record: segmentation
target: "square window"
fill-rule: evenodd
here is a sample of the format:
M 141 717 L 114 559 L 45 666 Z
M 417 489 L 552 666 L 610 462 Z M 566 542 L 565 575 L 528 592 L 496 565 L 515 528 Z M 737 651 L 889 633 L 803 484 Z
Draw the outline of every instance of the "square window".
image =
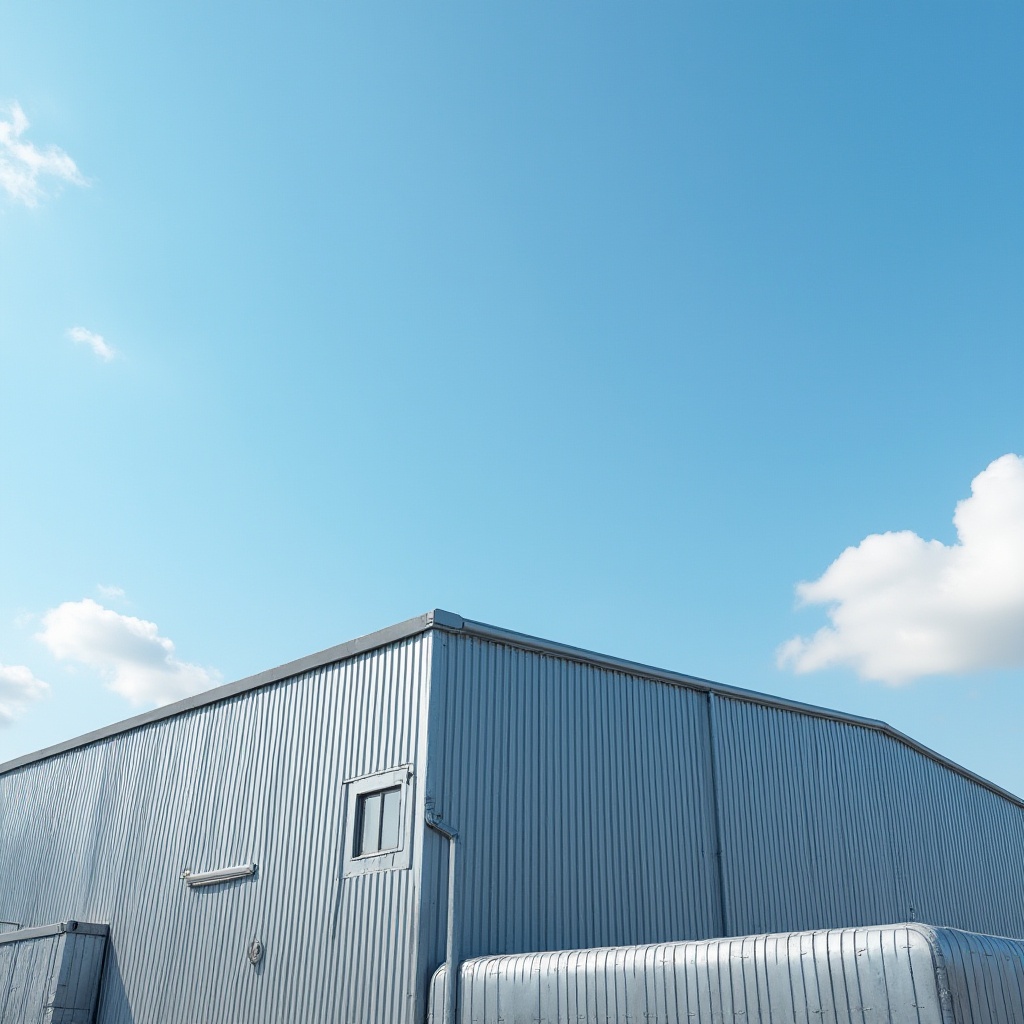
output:
M 343 877 L 347 878 L 378 871 L 410 868 L 412 840 L 414 829 L 413 769 L 411 765 L 405 765 L 345 781 L 347 810 L 345 827 Z
M 359 795 L 358 802 L 355 856 L 368 856 L 399 848 L 401 787 L 396 786 Z

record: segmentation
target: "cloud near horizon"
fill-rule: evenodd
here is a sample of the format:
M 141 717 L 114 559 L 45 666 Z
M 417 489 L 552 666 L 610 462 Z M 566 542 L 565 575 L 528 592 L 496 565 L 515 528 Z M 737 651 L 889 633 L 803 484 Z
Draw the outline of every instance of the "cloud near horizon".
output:
M 963 673 L 1024 665 L 1024 458 L 1010 453 L 994 461 L 972 481 L 972 496 L 958 503 L 953 517 L 958 539 L 951 545 L 925 540 L 909 530 L 872 535 L 841 553 L 818 580 L 799 583 L 796 588 L 800 605 L 825 605 L 831 623 L 808 638 L 794 637 L 777 649 L 778 664 L 801 674 L 843 665 L 853 668 L 861 678 L 899 687 L 923 676 Z
M 175 646 L 171 640 L 160 635 L 156 623 L 117 613 L 89 598 L 74 602 L 66 602 L 47 612 L 42 618 L 43 628 L 36 636 L 59 660 L 75 662 L 98 670 L 111 690 L 136 705 L 151 703 L 161 705 L 187 697 L 218 684 L 222 680 L 218 671 L 179 660 L 175 655 Z
M 24 713 L 29 703 L 43 698 L 48 695 L 50 688 L 47 683 L 35 677 L 28 667 L 20 665 L 8 665 L 0 664 L 0 727 L 8 726 Z
M 9 106 L 7 120 L 0 118 L 0 186 L 10 199 L 33 208 L 45 194 L 41 180 L 48 178 L 82 187 L 87 184 L 71 157 L 57 146 L 39 148 L 22 138 L 30 124 L 20 105 L 16 102 Z
M 115 356 L 115 350 L 106 343 L 103 336 L 80 326 L 75 326 L 68 329 L 67 335 L 74 343 L 87 345 L 97 357 L 105 361 L 109 361 Z

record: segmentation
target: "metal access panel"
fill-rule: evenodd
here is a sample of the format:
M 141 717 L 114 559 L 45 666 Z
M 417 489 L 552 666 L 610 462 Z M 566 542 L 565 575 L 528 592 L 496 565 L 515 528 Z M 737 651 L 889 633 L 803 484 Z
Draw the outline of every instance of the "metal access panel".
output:
M 455 1019 L 461 1024 L 740 1024 L 1016 1024 L 1024 1024 L 1024 942 L 914 923 L 627 947 L 613 947 L 480 958 L 463 963 L 459 975 Z M 447 980 L 443 967 L 434 977 L 428 1024 L 446 1022 Z
M 9 932 L 0 935 L 0 1024 L 93 1024 L 108 933 L 107 925 L 70 922 Z

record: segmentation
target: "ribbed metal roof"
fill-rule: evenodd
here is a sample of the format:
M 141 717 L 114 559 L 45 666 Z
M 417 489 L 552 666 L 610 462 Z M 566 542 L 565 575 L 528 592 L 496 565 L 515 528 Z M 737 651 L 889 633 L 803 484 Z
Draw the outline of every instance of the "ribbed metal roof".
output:
M 71 750 L 266 686 L 305 672 L 338 662 L 433 629 L 470 635 L 526 650 L 544 653 L 572 661 L 623 671 L 689 689 L 857 726 L 882 733 L 930 758 L 938 763 L 1022 808 L 1024 800 L 899 731 L 885 722 L 770 695 L 591 651 L 468 619 L 439 608 L 322 651 L 127 719 L 52 746 L 0 763 L 0 775 Z

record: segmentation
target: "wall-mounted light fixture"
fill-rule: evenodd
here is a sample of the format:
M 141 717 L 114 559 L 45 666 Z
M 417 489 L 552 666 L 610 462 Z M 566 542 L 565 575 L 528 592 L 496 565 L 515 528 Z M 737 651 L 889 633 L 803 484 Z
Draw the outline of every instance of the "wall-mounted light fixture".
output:
M 194 888 L 214 885 L 255 875 L 257 866 L 254 862 L 239 865 L 203 872 L 194 872 L 188 869 L 183 870 L 180 876 L 190 888 Z

